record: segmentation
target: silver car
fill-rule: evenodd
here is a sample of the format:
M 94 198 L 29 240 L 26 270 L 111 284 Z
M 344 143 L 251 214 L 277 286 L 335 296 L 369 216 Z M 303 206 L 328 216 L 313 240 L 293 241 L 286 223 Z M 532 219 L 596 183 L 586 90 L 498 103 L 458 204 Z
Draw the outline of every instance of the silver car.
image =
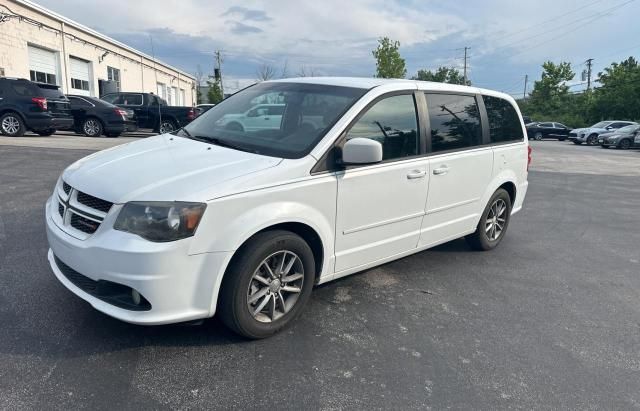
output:
M 590 127 L 586 128 L 575 129 L 570 132 L 568 138 L 576 144 L 579 145 L 583 143 L 587 143 L 587 145 L 593 145 L 598 144 L 598 139 L 599 135 L 605 133 L 613 131 L 629 125 L 637 125 L 637 123 L 629 121 L 621 121 L 614 120 L 610 121 L 602 121 L 595 124 Z

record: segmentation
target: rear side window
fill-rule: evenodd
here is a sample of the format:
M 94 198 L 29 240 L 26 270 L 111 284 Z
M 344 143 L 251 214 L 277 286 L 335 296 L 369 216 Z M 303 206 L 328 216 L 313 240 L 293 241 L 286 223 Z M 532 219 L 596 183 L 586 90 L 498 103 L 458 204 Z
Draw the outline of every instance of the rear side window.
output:
M 73 106 L 82 107 L 89 107 L 92 105 L 91 104 L 83 99 L 74 97 L 69 97 L 70 102 Z
M 37 92 L 37 88 L 35 85 L 28 83 L 18 83 L 12 85 L 12 88 L 15 93 L 20 96 L 36 96 Z
M 438 152 L 477 146 L 482 143 L 482 131 L 479 110 L 474 96 L 449 94 L 426 94 L 430 123 L 432 152 Z
M 486 108 L 488 118 L 490 133 L 490 142 L 495 143 L 513 141 L 520 141 L 524 139 L 521 123 L 517 113 L 515 109 L 511 103 L 501 98 L 487 96 L 483 96 L 483 100 Z M 553 127 L 552 123 L 540 123 L 539 127 Z
M 108 94 L 110 95 L 105 95 L 101 97 L 102 100 L 112 104 L 122 104 L 122 95 L 116 94 Z
M 126 105 L 142 105 L 142 95 L 138 94 L 125 94 L 123 95 L 122 96 L 122 100 L 123 99 L 121 104 Z

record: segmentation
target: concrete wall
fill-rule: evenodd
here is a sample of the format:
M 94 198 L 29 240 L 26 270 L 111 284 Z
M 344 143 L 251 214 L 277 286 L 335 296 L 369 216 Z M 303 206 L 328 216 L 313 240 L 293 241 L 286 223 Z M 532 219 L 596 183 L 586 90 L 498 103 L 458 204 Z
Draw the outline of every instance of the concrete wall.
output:
M 28 45 L 35 46 L 54 51 L 57 57 L 57 81 L 65 93 L 71 94 L 69 72 L 69 57 L 73 56 L 90 62 L 90 91 L 92 96 L 98 96 L 98 79 L 107 80 L 107 67 L 111 66 L 120 70 L 121 80 L 121 91 L 137 91 L 157 93 L 156 75 L 159 82 L 185 91 L 185 101 L 183 105 L 191 106 L 195 104 L 195 79 L 187 74 L 156 61 L 154 70 L 154 62 L 140 53 L 133 52 L 64 22 L 54 16 L 11 0 L 0 0 L 0 13 L 23 16 L 28 19 L 10 18 L 0 24 L 0 69 L 4 69 L 4 76 L 30 78 L 29 67 Z M 26 19 L 34 20 L 42 26 L 34 24 Z M 110 52 L 102 58 L 105 50 Z

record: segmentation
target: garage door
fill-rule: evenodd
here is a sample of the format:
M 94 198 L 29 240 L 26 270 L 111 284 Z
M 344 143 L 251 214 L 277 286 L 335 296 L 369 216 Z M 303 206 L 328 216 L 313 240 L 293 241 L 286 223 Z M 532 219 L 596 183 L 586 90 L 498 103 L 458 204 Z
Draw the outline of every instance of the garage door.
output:
M 71 92 L 70 94 L 74 94 L 90 96 L 90 65 L 87 61 L 72 57 L 69 60 L 70 64 Z
M 57 66 L 57 60 L 56 53 L 51 51 L 32 46 L 28 46 L 30 77 L 32 81 L 35 81 L 52 84 L 58 84 L 57 73 L 58 73 Z

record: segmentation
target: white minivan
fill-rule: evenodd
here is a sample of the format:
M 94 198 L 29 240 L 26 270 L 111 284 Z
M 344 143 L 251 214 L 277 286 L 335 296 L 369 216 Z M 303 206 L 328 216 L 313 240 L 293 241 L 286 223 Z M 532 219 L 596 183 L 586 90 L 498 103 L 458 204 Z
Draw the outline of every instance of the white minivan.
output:
M 473 249 L 490 250 L 503 241 L 511 216 L 522 208 L 526 192 L 530 152 L 521 115 L 513 99 L 506 94 L 470 87 L 417 81 L 362 78 L 305 78 L 261 82 L 233 95 L 173 134 L 160 135 L 93 154 L 69 166 L 62 174 L 45 208 L 50 264 L 59 281 L 98 310 L 113 317 L 136 324 L 162 324 L 203 319 L 218 313 L 226 325 L 248 338 L 262 338 L 274 334 L 299 316 L 314 286 L 391 261 L 464 236 Z M 283 108 L 279 127 L 252 128 L 228 127 L 220 119 L 233 117 L 261 104 L 278 104 Z

